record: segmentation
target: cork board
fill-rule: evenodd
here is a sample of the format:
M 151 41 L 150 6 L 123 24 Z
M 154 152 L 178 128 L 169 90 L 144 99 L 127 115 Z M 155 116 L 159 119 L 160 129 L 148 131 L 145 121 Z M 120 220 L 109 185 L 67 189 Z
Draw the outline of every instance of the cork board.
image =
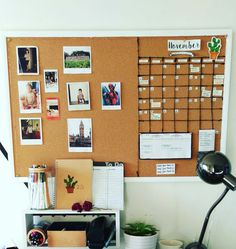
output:
M 223 84 L 218 85 L 214 85 L 213 81 L 216 75 L 224 75 L 225 50 L 226 40 L 226 36 L 216 36 L 221 38 L 222 48 L 217 60 L 213 61 L 208 61 L 209 57 L 207 45 L 207 42 L 211 40 L 211 36 L 194 36 L 188 37 L 142 37 L 138 39 L 139 49 L 139 62 L 138 60 L 139 69 L 139 133 L 183 133 L 187 132 L 192 133 L 192 159 L 178 160 L 139 160 L 139 167 L 138 171 L 140 176 L 152 176 L 156 175 L 156 164 L 171 163 L 175 163 L 176 168 L 174 176 L 195 176 L 196 163 L 198 151 L 199 134 L 199 130 L 216 129 L 215 144 L 215 150 L 220 151 L 223 96 L 214 97 L 214 88 L 219 89 L 223 89 Z M 193 39 L 201 39 L 201 49 L 196 51 L 192 51 L 193 57 L 183 54 L 171 56 L 167 48 L 168 40 L 190 40 Z M 204 97 L 203 91 L 211 93 L 209 97 Z M 158 119 L 153 118 L 155 114 Z
M 198 149 L 198 135 L 199 129 L 216 129 L 216 140 L 215 145 L 216 151 L 220 149 L 223 97 L 219 97 L 216 102 L 205 98 L 203 105 L 201 101 L 201 88 L 205 87 L 205 91 L 213 91 L 213 75 L 224 75 L 224 62 L 202 63 L 209 57 L 206 44 L 213 36 L 196 36 L 170 37 L 106 37 L 80 38 L 22 37 L 8 37 L 7 45 L 11 107 L 15 176 L 27 176 L 29 167 L 33 164 L 46 164 L 54 171 L 56 159 L 91 159 L 95 161 L 121 161 L 125 163 L 125 176 L 156 176 L 156 164 L 175 162 L 176 166 L 176 176 L 194 176 Z M 139 133 L 192 132 L 192 159 L 186 160 L 139 160 Z M 69 153 L 67 137 L 67 118 L 92 118 L 93 152 L 89 153 Z M 92 62 L 92 74 L 63 74 L 63 46 L 91 46 Z M 41 88 L 42 114 L 21 114 L 19 110 L 18 91 L 17 82 L 25 80 L 39 80 Z M 91 111 L 68 111 L 66 82 L 86 82 L 90 84 Z M 17 75 L 16 46 L 37 46 L 39 55 L 39 75 Z M 42 123 L 43 145 L 21 146 L 20 141 L 19 119 L 24 117 L 41 118 Z M 118 111 L 104 111 L 101 107 L 101 82 L 121 82 L 122 90 L 122 108 Z M 170 52 L 167 49 L 167 40 L 181 40 L 201 39 L 201 50 L 193 52 L 195 57 L 183 55 L 170 56 Z M 59 87 L 59 93 L 44 93 L 43 74 L 44 69 L 58 69 Z M 46 115 L 46 98 L 60 98 L 60 120 L 47 120 Z M 222 47 L 219 58 L 225 61 L 226 36 L 216 36 L 222 39 Z M 147 92 L 143 91 L 140 96 L 140 77 L 148 80 Z M 160 108 L 150 108 L 149 103 L 152 98 L 161 102 L 166 101 Z M 161 120 L 151 120 L 150 111 L 161 113 Z M 190 64 L 200 68 L 199 72 L 190 73 Z M 196 98 L 199 100 L 199 105 L 191 104 L 187 100 Z M 178 63 L 179 58 L 187 58 L 187 63 Z M 151 59 L 159 59 L 160 65 L 153 64 Z M 173 63 L 165 63 L 169 58 L 174 59 Z M 193 58 L 200 59 L 200 63 L 192 62 Z M 147 63 L 140 63 L 140 59 L 148 59 Z M 140 115 L 140 111 L 147 111 L 148 115 Z M 192 80 L 188 80 L 190 75 L 194 76 Z M 218 90 L 224 89 L 223 83 Z M 182 80 L 176 81 L 176 75 Z M 176 71 L 179 64 L 181 64 L 178 72 Z M 188 87 L 192 87 L 194 91 L 190 91 Z M 176 97 L 180 102 L 175 103 Z M 199 80 L 194 80 L 197 75 Z M 176 87 L 180 90 L 177 94 Z M 152 93 L 150 88 L 155 88 Z M 178 109 L 178 115 L 174 110 Z M 141 102 L 147 99 L 146 103 Z M 204 74 L 204 79 L 200 76 Z
M 88 159 L 92 159 L 96 161 L 123 161 L 126 165 L 126 176 L 136 175 L 137 167 L 138 136 L 137 89 L 137 38 L 8 38 L 7 42 L 11 107 L 14 155 L 15 176 L 28 176 L 28 168 L 33 164 L 45 164 L 54 169 L 55 159 L 75 158 Z M 93 153 L 69 153 L 67 141 L 67 118 L 92 118 L 93 146 Z M 92 60 L 92 73 L 76 75 L 68 74 L 63 74 L 63 46 L 91 46 Z M 42 114 L 23 114 L 19 113 L 18 88 L 17 82 L 21 80 L 39 80 L 41 87 Z M 89 80 L 90 86 L 91 111 L 68 111 L 66 84 L 68 82 L 84 82 Z M 41 117 L 42 121 L 43 145 L 36 145 L 24 146 L 20 145 L 19 118 L 23 117 Z M 39 75 L 17 75 L 16 46 L 37 46 L 39 54 Z M 101 82 L 112 82 L 121 82 L 122 88 L 122 109 L 118 111 L 101 111 Z M 58 69 L 59 89 L 59 93 L 44 93 L 43 78 L 43 69 Z M 61 120 L 46 120 L 46 107 L 45 100 L 49 97 L 56 97 L 60 98 Z M 129 93 L 133 93 L 131 98 Z

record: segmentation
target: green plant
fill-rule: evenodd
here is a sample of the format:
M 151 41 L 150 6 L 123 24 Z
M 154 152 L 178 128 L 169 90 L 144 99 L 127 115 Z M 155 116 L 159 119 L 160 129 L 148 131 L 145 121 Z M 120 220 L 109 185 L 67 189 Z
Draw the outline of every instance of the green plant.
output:
M 210 52 L 219 52 L 221 47 L 221 40 L 220 38 L 212 37 L 210 42 L 207 43 L 207 45 L 209 49 Z
M 125 233 L 130 235 L 137 236 L 148 236 L 155 235 L 157 233 L 158 229 L 153 225 L 147 224 L 143 222 L 133 222 L 135 223 L 130 223 L 126 224 L 126 225 L 123 229 Z
M 75 181 L 74 182 L 74 178 L 72 175 L 72 178 L 69 174 L 68 176 L 68 179 L 64 179 L 64 183 L 65 183 L 67 188 L 68 187 L 71 188 L 69 187 L 74 188 L 75 186 L 78 182 L 77 180 Z

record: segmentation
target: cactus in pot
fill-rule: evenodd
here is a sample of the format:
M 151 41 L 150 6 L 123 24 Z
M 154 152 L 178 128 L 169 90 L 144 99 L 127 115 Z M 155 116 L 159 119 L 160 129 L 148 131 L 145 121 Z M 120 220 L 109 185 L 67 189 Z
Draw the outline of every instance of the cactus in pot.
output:
M 222 47 L 221 43 L 221 39 L 220 38 L 212 37 L 210 42 L 207 43 L 207 45 L 209 52 L 210 58 L 213 60 L 217 59 L 218 56 L 220 52 L 221 47 Z
M 64 183 L 66 184 L 67 193 L 73 193 L 74 191 L 75 186 L 78 182 L 76 179 L 74 182 L 74 176 L 72 176 L 68 175 L 67 179 L 64 179 Z

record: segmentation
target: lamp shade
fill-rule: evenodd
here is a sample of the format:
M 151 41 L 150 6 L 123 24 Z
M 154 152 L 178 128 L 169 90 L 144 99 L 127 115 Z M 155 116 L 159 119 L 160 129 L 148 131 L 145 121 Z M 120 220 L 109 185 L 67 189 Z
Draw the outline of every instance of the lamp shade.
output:
M 236 190 L 236 179 L 233 175 L 229 174 L 231 173 L 231 164 L 229 160 L 223 153 L 219 152 L 213 152 L 213 151 L 206 154 L 198 161 L 197 166 L 197 173 L 200 178 L 204 181 L 210 184 L 218 184 L 223 183 L 232 190 Z
M 215 152 L 211 151 L 213 152 L 209 152 L 202 157 L 199 161 L 197 165 L 197 173 L 200 178 L 204 181 L 210 184 L 221 184 L 225 175 L 230 174 L 231 170 L 231 164 L 228 158 L 223 154 L 219 152 Z

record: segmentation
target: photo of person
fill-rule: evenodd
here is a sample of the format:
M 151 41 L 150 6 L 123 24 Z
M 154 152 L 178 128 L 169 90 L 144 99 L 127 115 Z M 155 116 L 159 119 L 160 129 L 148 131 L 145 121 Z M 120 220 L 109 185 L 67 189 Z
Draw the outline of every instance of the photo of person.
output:
M 67 93 L 68 105 L 68 109 L 69 111 L 86 110 L 90 110 L 90 99 L 89 82 L 68 82 L 67 85 Z
M 64 74 L 91 74 L 91 47 L 87 46 L 67 46 L 63 47 L 63 56 L 64 62 L 63 60 L 64 70 Z
M 69 152 L 92 152 L 92 123 L 91 119 L 87 118 L 81 119 L 74 118 L 72 119 L 67 119 L 68 131 L 68 144 Z
M 38 75 L 39 73 L 38 51 L 38 48 L 35 46 L 28 46 L 26 47 L 18 46 L 16 47 L 17 59 L 17 71 L 18 75 Z
M 57 98 L 47 98 L 46 101 L 47 117 L 47 119 L 52 120 L 56 120 L 60 119 L 59 101 L 59 99 Z
M 18 81 L 19 104 L 20 108 L 20 113 L 41 113 L 41 106 L 40 89 L 40 85 L 39 81 Z
M 45 93 L 58 92 L 58 70 L 56 69 L 46 69 L 48 70 L 44 70 L 44 83 Z
M 42 133 L 41 118 L 21 118 L 19 119 L 20 129 L 20 135 L 21 145 L 38 145 L 42 144 Z
M 119 82 L 103 82 L 102 84 L 101 82 L 101 86 L 102 104 L 102 110 L 120 110 L 121 108 L 121 83 Z

